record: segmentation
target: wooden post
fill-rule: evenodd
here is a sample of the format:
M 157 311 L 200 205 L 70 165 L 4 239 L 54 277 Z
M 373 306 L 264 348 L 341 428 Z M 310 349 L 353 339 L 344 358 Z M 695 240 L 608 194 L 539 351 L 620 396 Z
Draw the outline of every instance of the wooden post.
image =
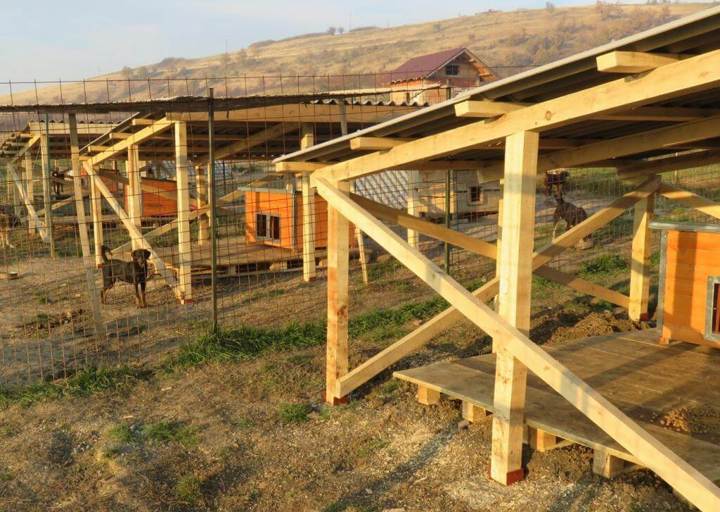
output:
M 24 155 L 24 172 L 25 186 L 27 193 L 27 197 L 30 203 L 34 203 L 34 190 L 33 163 L 30 151 L 26 151 Z M 36 228 L 35 223 L 32 217 L 28 216 L 28 231 L 30 235 L 34 234 Z
M 196 209 L 199 210 L 207 206 L 208 198 L 208 186 L 207 175 L 205 167 L 201 165 L 196 167 L 196 192 L 197 196 L 196 205 Z M 210 240 L 208 216 L 205 214 L 201 214 L 197 216 L 198 222 L 198 245 L 204 245 Z
M 344 402 L 345 398 L 336 394 L 336 385 L 339 378 L 347 373 L 349 368 L 348 353 L 348 310 L 349 306 L 348 285 L 349 259 L 349 221 L 334 208 L 328 205 L 328 231 L 327 238 L 328 282 L 327 287 L 328 309 L 326 365 L 326 401 L 331 404 L 336 405 Z M 350 185 L 346 182 L 338 182 L 337 187 L 347 194 Z
M 102 250 L 102 246 L 104 242 L 104 238 L 102 218 L 102 198 L 100 190 L 98 189 L 96 181 L 102 179 L 94 174 L 89 177 L 90 195 L 90 202 L 93 225 L 93 232 L 95 259 L 96 266 L 99 268 L 103 265 Z
M 52 215 L 51 184 L 51 177 L 49 153 L 48 121 L 46 116 L 45 127 L 45 132 L 41 136 L 41 151 L 42 171 L 43 181 L 42 179 L 43 201 L 43 205 L 45 213 L 45 224 L 48 240 L 50 247 L 50 254 L 51 258 L 56 258 L 55 245 L 53 233 Z
M 648 320 L 649 315 L 648 311 L 649 303 L 650 286 L 649 259 L 651 255 L 651 244 L 652 231 L 649 226 L 654 213 L 655 195 L 653 194 L 635 205 L 634 213 L 630 289 L 629 296 L 629 318 L 635 321 Z
M 497 234 L 496 247 L 496 276 L 499 277 L 500 273 L 502 231 L 503 198 L 504 188 L 502 178 L 499 182 L 499 192 L 500 196 L 498 202 Z M 499 295 L 496 295 L 494 300 L 495 310 L 499 311 L 500 300 L 499 299 Z
M 420 171 L 407 171 L 408 180 L 407 210 L 409 215 L 417 216 L 420 204 L 419 190 L 418 188 L 420 184 Z M 409 229 L 407 231 L 407 238 L 408 244 L 412 247 L 417 248 L 419 241 L 419 232 Z
M 180 301 L 184 304 L 192 301 L 192 293 L 191 270 L 192 256 L 190 222 L 190 203 L 187 149 L 187 124 L 183 122 L 175 122 L 176 181 L 177 187 L 178 248 L 179 256 L 178 284 Z
M 132 223 L 141 229 L 142 223 L 142 188 L 140 171 L 139 152 L 139 145 L 132 145 L 128 147 L 127 156 L 127 166 L 128 184 L 126 188 L 126 192 L 128 215 Z M 137 249 L 141 247 L 141 242 L 135 237 L 131 237 L 131 246 L 133 250 Z
M 308 282 L 316 278 L 315 228 L 316 226 L 315 211 L 315 188 L 311 186 L 309 173 L 303 173 L 301 177 L 301 188 L 303 209 L 302 214 L 303 260 L 303 281 Z M 313 125 L 309 124 L 303 124 L 302 131 L 301 148 L 304 149 L 311 147 L 314 143 Z
M 81 175 L 82 169 L 80 161 L 80 152 L 77 128 L 76 114 L 69 114 L 68 118 L 70 137 L 72 174 L 75 205 L 86 277 L 86 283 L 88 291 L 88 301 L 92 312 L 96 338 L 100 341 L 105 340 L 105 331 L 100 308 L 100 294 L 96 285 L 95 272 L 89 241 Z
M 536 182 L 539 135 L 534 132 L 520 132 L 506 137 L 504 185 L 504 197 L 501 226 L 502 235 L 499 297 L 499 314 L 526 336 L 529 331 L 530 323 L 531 288 L 536 192 Z M 507 338 L 498 337 L 493 340 L 497 356 L 494 402 L 495 414 L 493 419 L 491 477 L 505 486 L 523 479 L 522 452 L 527 369 L 506 347 Z

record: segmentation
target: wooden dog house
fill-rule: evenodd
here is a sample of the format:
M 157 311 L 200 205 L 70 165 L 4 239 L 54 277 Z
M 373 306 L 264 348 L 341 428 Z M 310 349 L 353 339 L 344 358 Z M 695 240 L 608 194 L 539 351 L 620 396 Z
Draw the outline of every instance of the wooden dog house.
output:
M 295 251 L 302 249 L 303 239 L 303 196 L 298 192 L 267 188 L 263 189 L 253 188 L 245 191 L 245 235 L 248 243 L 256 243 Z M 316 193 L 314 197 L 314 212 L 313 219 L 315 248 L 327 248 L 327 202 Z M 354 246 L 357 242 L 356 238 L 350 236 L 350 247 Z M 354 226 L 349 229 L 354 233 Z
M 660 298 L 658 308 L 658 323 L 661 327 L 661 342 L 679 341 L 720 347 L 720 241 L 720 225 L 668 224 L 654 223 L 653 227 L 662 229 L 660 281 Z
M 177 183 L 173 180 L 142 177 L 141 179 L 142 197 L 140 202 L 141 206 L 142 217 L 173 217 L 177 215 Z M 124 199 L 125 203 L 125 207 L 129 209 L 128 193 L 126 193 Z

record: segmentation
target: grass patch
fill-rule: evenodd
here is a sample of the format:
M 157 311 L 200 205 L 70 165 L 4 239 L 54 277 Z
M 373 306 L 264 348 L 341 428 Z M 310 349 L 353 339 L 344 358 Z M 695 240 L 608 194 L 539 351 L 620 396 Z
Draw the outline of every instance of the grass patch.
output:
M 308 416 L 313 409 L 307 404 L 281 404 L 278 411 L 280 419 L 284 424 L 299 423 L 306 422 L 309 418 Z
M 173 421 L 160 421 L 158 422 L 143 424 L 133 424 L 121 423 L 111 428 L 108 432 L 108 438 L 117 444 L 138 446 L 148 443 L 165 444 L 176 443 L 186 448 L 190 448 L 196 446 L 199 442 L 197 434 L 197 429 L 189 426 L 181 422 Z M 119 447 L 115 447 L 116 452 Z
M 179 479 L 175 485 L 175 495 L 179 500 L 188 505 L 194 505 L 201 499 L 202 481 L 194 475 L 185 475 Z
M 603 254 L 603 255 L 583 263 L 580 269 L 580 275 L 587 277 L 594 275 L 602 274 L 605 275 L 629 269 L 627 261 L 617 254 Z
M 315 346 L 324 344 L 326 339 L 326 324 L 322 321 L 301 323 L 293 323 L 281 328 L 261 328 L 246 326 L 235 329 L 206 334 L 180 348 L 180 352 L 166 363 L 166 369 L 170 371 L 178 367 L 190 367 L 212 362 L 230 362 L 242 360 L 257 356 L 269 350 L 287 350 Z M 447 307 L 447 303 L 441 298 L 435 298 L 427 301 L 405 305 L 391 309 L 377 309 L 353 318 L 349 322 L 349 335 L 355 338 L 367 336 L 377 339 L 383 339 L 398 333 L 398 329 L 408 322 L 414 320 L 423 320 L 433 316 Z
M 127 366 L 101 369 L 91 368 L 80 371 L 67 379 L 50 382 L 45 382 L 17 388 L 0 388 L 0 407 L 5 407 L 17 403 L 24 406 L 28 406 L 41 401 L 61 398 L 67 396 L 89 396 L 96 393 L 111 390 L 127 389 L 140 380 L 146 379 L 150 376 L 150 372 Z

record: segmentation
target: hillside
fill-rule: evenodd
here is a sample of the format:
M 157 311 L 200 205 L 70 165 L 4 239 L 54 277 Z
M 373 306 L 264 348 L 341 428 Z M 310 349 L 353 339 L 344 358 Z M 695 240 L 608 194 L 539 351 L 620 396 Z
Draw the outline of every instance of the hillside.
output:
M 238 51 L 199 59 L 167 58 L 158 63 L 101 76 L 86 84 L 64 82 L 61 87 L 54 85 L 41 88 L 38 95 L 40 102 L 101 101 L 126 99 L 130 96 L 134 99 L 183 94 L 203 94 L 208 84 L 215 86 L 220 94 L 256 94 L 380 86 L 373 74 L 393 69 L 410 57 L 453 47 L 467 46 L 489 64 L 499 76 L 507 76 L 649 28 L 708 7 L 708 4 L 614 5 L 599 3 L 591 6 L 564 8 L 550 7 L 536 10 L 492 11 L 426 23 L 387 28 L 366 27 L 340 34 L 308 34 L 277 41 L 260 41 Z M 14 94 L 14 103 L 35 103 L 36 97 L 34 90 Z

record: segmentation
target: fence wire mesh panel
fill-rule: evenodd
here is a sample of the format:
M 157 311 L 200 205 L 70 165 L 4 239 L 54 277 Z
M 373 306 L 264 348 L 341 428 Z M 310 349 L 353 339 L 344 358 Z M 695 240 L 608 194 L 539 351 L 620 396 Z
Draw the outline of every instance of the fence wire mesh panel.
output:
M 298 344 L 322 343 L 325 335 L 328 228 L 328 205 L 302 174 L 276 172 L 274 158 L 383 122 L 460 92 L 422 85 L 385 87 L 387 75 L 329 77 L 239 77 L 216 79 L 115 80 L 55 84 L 57 113 L 39 114 L 7 111 L 0 114 L 0 230 L 0 386 L 13 386 L 68 377 L 82 370 L 140 364 L 176 353 L 178 348 L 208 332 L 212 324 L 214 276 L 218 325 L 222 331 L 234 330 L 270 347 L 279 336 Z M 387 170 L 355 180 L 350 192 L 385 208 L 495 244 L 503 189 L 498 181 L 485 181 L 480 170 L 416 170 Z M 351 225 L 348 234 L 350 261 L 350 338 L 366 341 L 352 354 L 355 364 L 443 310 L 448 305 L 374 241 Z M 547 245 L 577 219 L 557 218 L 559 185 L 563 202 L 589 217 L 636 186 L 617 179 L 615 169 L 588 169 L 556 174 L 553 190 L 542 172 L 537 179 L 535 248 Z M 550 262 L 551 268 L 627 294 L 633 230 L 632 208 Z M 496 261 L 387 221 L 387 226 L 469 289 L 476 289 L 495 276 Z M 576 300 L 588 300 L 600 311 L 615 307 L 539 277 L 533 282 L 534 314 L 541 317 L 548 308 L 571 308 Z M 715 200 L 720 199 L 720 168 L 710 167 L 663 175 L 665 182 Z M 665 221 L 714 223 L 718 221 L 659 197 L 655 217 Z M 482 333 L 465 322 L 435 342 L 453 342 L 477 351 Z M 17 106 L 37 103 L 35 83 L 3 85 Z M 218 105 L 210 133 L 207 88 L 213 88 Z M 653 241 L 652 272 L 658 274 L 658 236 Z M 138 109 L 143 102 L 164 101 L 155 111 Z M 75 105 L 72 117 L 58 107 Z M 208 152 L 213 139 L 214 167 Z M 214 211 L 209 202 L 213 183 Z

